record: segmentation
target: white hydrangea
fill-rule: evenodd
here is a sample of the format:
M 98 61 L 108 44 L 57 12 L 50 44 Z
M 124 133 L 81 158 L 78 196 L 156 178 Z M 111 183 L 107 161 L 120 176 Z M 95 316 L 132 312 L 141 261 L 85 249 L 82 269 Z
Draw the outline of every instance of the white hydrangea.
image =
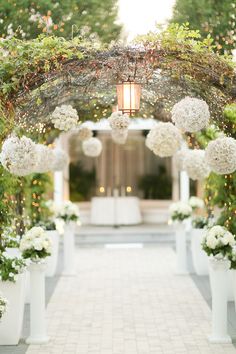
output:
M 34 171 L 37 165 L 38 161 L 38 156 L 37 152 L 36 145 L 31 139 L 24 136 L 20 138 L 13 136 L 8 137 L 3 143 L 2 147 L 2 151 L 0 155 L 0 160 L 4 168 L 14 175 L 20 176 L 24 176 L 28 175 Z
M 126 129 L 121 130 L 120 128 L 120 130 L 116 129 L 117 130 L 112 130 L 111 133 L 112 140 L 117 144 L 125 144 L 127 140 L 128 134 L 128 130 Z
M 179 129 L 184 132 L 196 132 L 206 127 L 209 123 L 210 115 L 209 108 L 206 102 L 200 99 L 191 97 L 186 97 L 179 102 L 175 104 L 172 110 L 172 120 Z
M 189 205 L 191 206 L 193 210 L 196 209 L 200 209 L 204 208 L 204 204 L 205 205 L 203 200 L 201 198 L 194 196 L 193 196 L 189 198 Z
M 126 114 L 124 114 L 120 111 L 116 112 L 113 112 L 109 118 L 108 119 L 110 125 L 113 130 L 117 130 L 122 129 L 120 130 L 127 129 L 130 123 L 130 119 L 128 115 Z
M 146 141 L 146 146 L 150 149 L 157 155 L 161 157 L 166 157 L 174 155 L 181 146 L 182 138 L 180 131 L 170 122 L 165 123 L 161 122 L 156 125 L 156 126 L 152 128 L 147 136 Z
M 36 146 L 38 157 L 38 161 L 37 165 L 35 169 L 35 172 L 40 173 L 44 173 L 49 172 L 52 168 L 52 167 L 54 160 L 53 150 L 50 148 L 46 146 L 41 144 L 37 144 Z
M 206 161 L 205 156 L 205 152 L 204 150 L 200 150 L 194 149 L 196 150 L 189 150 L 185 157 L 183 161 L 183 168 L 187 173 L 190 178 L 194 180 L 200 180 L 205 178 L 209 175 L 210 171 L 210 169 Z
M 183 165 L 184 160 L 186 156 L 190 150 L 189 149 L 184 147 L 185 148 L 182 148 L 178 151 L 177 152 L 174 156 L 176 165 L 178 170 L 180 171 L 184 170 Z
M 236 242 L 233 234 L 220 225 L 217 225 L 212 227 L 212 228 L 208 230 L 203 240 L 203 245 L 207 246 L 209 249 L 214 250 L 217 248 L 220 254 L 221 249 L 228 245 L 232 247 L 236 245 Z
M 7 299 L 5 299 L 0 293 L 0 320 L 6 312 L 7 311 L 8 303 Z
M 221 137 L 214 140 L 209 143 L 206 149 L 206 160 L 212 171 L 218 174 L 226 174 L 233 173 L 236 169 L 236 140 L 232 138 L 228 137 Z
M 66 152 L 59 148 L 55 148 L 54 150 L 53 148 L 53 161 L 51 169 L 54 171 L 61 171 L 68 165 L 69 161 L 69 157 L 66 153 Z
M 100 140 L 94 137 L 91 138 L 87 140 L 82 143 L 82 148 L 85 155 L 91 157 L 96 157 L 100 155 L 102 150 L 102 144 Z
M 77 137 L 78 135 L 79 140 L 84 141 L 89 139 L 92 138 L 93 134 L 92 130 L 89 128 L 85 126 L 81 126 L 78 130 L 77 133 Z
M 190 216 L 192 212 L 192 210 L 191 206 L 187 203 L 179 201 L 179 202 L 172 203 L 169 209 L 169 211 L 171 218 L 173 221 L 177 220 L 182 221 Z
M 63 131 L 67 131 L 71 129 L 76 128 L 79 119 L 77 111 L 70 105 L 62 105 L 57 107 L 56 107 L 54 111 L 51 116 L 51 121 L 54 125 L 54 127 L 58 129 Z
M 76 221 L 79 219 L 80 215 L 78 206 L 70 201 L 65 201 L 65 202 L 59 205 L 58 205 L 56 218 L 60 218 L 63 219 L 65 221 Z
M 42 258 L 40 252 L 43 251 L 47 254 L 46 255 L 50 255 L 51 253 L 52 243 L 50 239 L 45 231 L 42 227 L 33 227 L 25 233 L 22 237 L 20 244 L 20 250 L 24 256 L 25 252 L 28 251 L 32 251 L 32 259 L 38 258 Z M 35 256 L 35 252 L 33 251 L 36 251 L 36 258 Z M 43 254 L 43 259 L 45 256 L 45 254 L 44 256 Z

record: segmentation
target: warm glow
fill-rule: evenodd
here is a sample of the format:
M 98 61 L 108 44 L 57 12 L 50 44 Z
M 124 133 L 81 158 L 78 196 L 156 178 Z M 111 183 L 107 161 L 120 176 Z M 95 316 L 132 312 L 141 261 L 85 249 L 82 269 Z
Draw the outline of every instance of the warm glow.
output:
M 123 112 L 124 113 L 132 114 L 139 110 L 140 106 L 141 86 L 140 84 L 131 81 L 127 81 L 119 84 L 117 84 L 117 92 L 118 110 Z
M 102 185 L 99 189 L 100 193 L 104 193 L 105 191 L 105 189 Z
M 129 193 L 133 190 L 132 189 L 131 186 L 127 186 L 126 190 L 128 194 Z

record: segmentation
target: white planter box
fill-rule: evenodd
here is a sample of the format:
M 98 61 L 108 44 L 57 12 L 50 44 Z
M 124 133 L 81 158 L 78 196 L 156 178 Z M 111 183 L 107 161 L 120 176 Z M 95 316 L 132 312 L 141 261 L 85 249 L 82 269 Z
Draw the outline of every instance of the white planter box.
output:
M 184 223 L 182 222 L 177 222 L 174 224 L 175 232 L 175 236 L 176 256 L 176 274 L 181 275 L 183 275 L 188 274 L 187 259 L 187 252 L 186 231 L 186 227 Z
M 191 247 L 192 257 L 194 269 L 197 275 L 208 275 L 209 273 L 208 261 L 208 257 L 205 251 L 204 252 L 201 245 L 205 232 L 207 231 L 204 229 L 199 229 L 193 228 L 191 234 Z
M 51 256 L 47 257 L 46 260 L 46 276 L 50 277 L 54 276 L 56 272 L 58 259 L 59 243 L 59 236 L 58 231 L 54 230 L 50 231 L 46 231 L 48 236 L 50 239 L 52 243 L 52 251 Z
M 25 289 L 25 273 L 22 274 L 21 273 L 15 283 L 8 281 L 4 282 L 0 280 L 0 288 L 3 295 L 8 301 L 9 303 L 8 309 L 6 313 L 3 317 L 0 322 L 0 345 L 17 345 L 20 339 L 22 328 L 24 311 Z

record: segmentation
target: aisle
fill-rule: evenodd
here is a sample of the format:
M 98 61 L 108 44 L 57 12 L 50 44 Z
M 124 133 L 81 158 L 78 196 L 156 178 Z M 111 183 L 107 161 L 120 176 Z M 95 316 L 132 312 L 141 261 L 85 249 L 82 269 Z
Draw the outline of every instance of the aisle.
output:
M 49 345 L 39 346 L 30 346 L 26 354 L 137 354 L 200 353 L 204 354 L 213 353 L 236 353 L 236 349 L 231 345 L 209 345 L 207 339 L 210 328 L 210 310 L 189 276 L 179 277 L 173 275 L 175 254 L 169 245 L 146 246 L 142 249 L 119 249 L 91 248 L 77 249 L 77 277 L 61 277 L 49 304 L 47 309 L 50 340 Z

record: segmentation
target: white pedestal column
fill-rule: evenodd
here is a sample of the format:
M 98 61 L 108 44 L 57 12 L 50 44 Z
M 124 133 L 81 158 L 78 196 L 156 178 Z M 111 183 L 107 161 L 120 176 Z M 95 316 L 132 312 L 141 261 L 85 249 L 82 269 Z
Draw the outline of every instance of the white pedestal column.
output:
M 188 202 L 190 195 L 190 181 L 188 176 L 186 172 L 185 171 L 181 171 L 180 174 L 180 200 L 183 202 Z
M 30 276 L 30 335 L 25 342 L 28 344 L 43 344 L 48 342 L 49 338 L 46 332 L 46 325 L 45 302 L 45 263 L 33 263 L 29 266 Z
M 61 171 L 58 171 L 54 172 L 54 201 L 55 203 L 60 205 L 63 201 L 64 200 L 63 189 L 63 172 Z
M 75 235 L 74 237 L 75 231 L 75 222 L 72 222 L 72 221 L 65 224 L 64 229 L 63 243 L 64 245 L 64 266 L 63 275 L 75 275 Z
M 209 337 L 209 342 L 214 343 L 231 343 L 231 339 L 227 331 L 227 273 L 230 265 L 228 260 L 221 260 L 209 259 L 209 263 L 210 279 L 212 295 L 212 323 L 211 334 Z
M 186 235 L 186 230 L 184 222 L 180 222 L 175 224 L 175 230 L 176 258 L 176 271 L 175 273 L 179 275 L 184 275 L 188 274 L 187 259 L 187 254 Z

